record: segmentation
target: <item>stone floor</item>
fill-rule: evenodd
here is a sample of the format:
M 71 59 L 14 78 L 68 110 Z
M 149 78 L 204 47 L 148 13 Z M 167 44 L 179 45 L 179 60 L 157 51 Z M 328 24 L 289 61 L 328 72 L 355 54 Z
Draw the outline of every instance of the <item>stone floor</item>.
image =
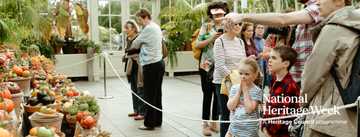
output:
M 201 120 L 201 114 L 202 94 L 200 84 L 200 79 L 199 75 L 188 75 L 186 76 L 177 76 L 174 78 L 164 77 L 163 88 L 163 108 L 165 112 L 163 119 L 163 126 L 153 131 L 143 131 L 136 129 L 143 124 L 143 121 L 136 121 L 131 118 L 127 117 L 127 114 L 132 111 L 132 101 L 128 83 L 127 83 L 125 78 L 120 79 L 114 78 L 107 79 L 107 87 L 108 95 L 115 97 L 112 99 L 97 99 L 102 108 L 100 122 L 102 128 L 112 133 L 112 137 L 197 137 L 202 136 L 201 131 Z M 80 81 L 76 82 L 76 86 L 83 90 L 88 90 L 94 95 L 98 97 L 104 96 L 104 85 L 103 81 L 93 82 Z M 219 136 L 219 134 L 213 134 L 213 136 Z M 188 120 L 190 119 L 197 119 L 195 120 Z

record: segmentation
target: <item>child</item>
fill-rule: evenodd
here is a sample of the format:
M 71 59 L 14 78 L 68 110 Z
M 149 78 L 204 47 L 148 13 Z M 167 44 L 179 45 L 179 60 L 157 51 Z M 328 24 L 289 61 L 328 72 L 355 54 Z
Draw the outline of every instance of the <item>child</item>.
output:
M 262 93 L 261 89 L 254 84 L 254 82 L 258 76 L 260 70 L 258 64 L 256 60 L 249 58 L 247 58 L 240 61 L 239 68 L 240 83 L 232 85 L 230 93 L 229 100 L 227 103 L 228 108 L 231 112 L 230 117 L 231 121 L 248 120 L 252 119 L 254 120 L 258 119 L 258 105 L 261 101 Z M 226 137 L 233 137 L 231 136 L 240 137 L 258 137 L 259 122 L 243 122 L 239 123 L 235 122 L 230 124 Z
M 264 118 L 278 117 L 293 114 L 293 112 L 285 110 L 291 110 L 299 108 L 299 103 L 291 100 L 283 102 L 289 98 L 298 98 L 300 94 L 300 91 L 296 83 L 289 72 L 289 70 L 296 60 L 297 56 L 297 52 L 293 49 L 289 47 L 279 46 L 281 47 L 276 47 L 270 51 L 270 57 L 268 66 L 269 70 L 272 74 L 273 77 L 271 83 L 270 93 L 270 97 L 266 101 L 266 106 L 264 110 Z M 289 137 L 288 127 L 290 122 L 294 119 L 282 119 L 284 120 L 266 121 L 262 122 L 261 129 L 267 137 L 275 136 L 280 137 Z

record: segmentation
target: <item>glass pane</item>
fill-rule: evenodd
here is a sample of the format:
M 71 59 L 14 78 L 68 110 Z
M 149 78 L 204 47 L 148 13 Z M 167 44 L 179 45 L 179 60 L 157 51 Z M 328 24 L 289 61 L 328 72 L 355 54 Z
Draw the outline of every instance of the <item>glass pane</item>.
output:
M 109 18 L 108 16 L 99 16 L 98 20 L 99 22 L 99 26 L 103 26 L 104 27 L 109 28 L 109 23 L 110 25 Z
M 151 12 L 152 10 L 152 2 L 150 1 L 143 1 L 142 3 L 142 7 L 140 8 L 144 8 Z
M 114 16 L 112 17 L 111 18 L 111 27 L 115 29 L 117 33 L 121 33 L 122 29 L 121 18 L 121 16 Z
M 98 2 L 99 10 L 99 15 L 105 15 L 103 14 L 107 15 L 109 12 L 109 4 L 108 0 L 100 0 L 98 1 L 99 3 Z
M 121 2 L 119 1 L 111 1 L 111 8 L 110 11 L 111 9 L 110 13 L 112 14 L 119 15 L 121 14 Z
M 104 47 L 108 47 L 110 44 L 110 33 L 109 28 L 106 28 L 102 26 L 99 26 L 99 38 L 102 46 L 103 45 Z
M 132 15 L 136 14 L 136 13 L 140 8 L 140 4 L 139 0 L 131 0 L 130 3 L 130 14 Z
M 119 16 L 114 16 L 112 17 L 111 18 L 111 47 L 109 48 L 116 50 L 114 49 L 118 49 L 121 43 L 120 38 L 120 34 L 122 30 L 121 17 Z

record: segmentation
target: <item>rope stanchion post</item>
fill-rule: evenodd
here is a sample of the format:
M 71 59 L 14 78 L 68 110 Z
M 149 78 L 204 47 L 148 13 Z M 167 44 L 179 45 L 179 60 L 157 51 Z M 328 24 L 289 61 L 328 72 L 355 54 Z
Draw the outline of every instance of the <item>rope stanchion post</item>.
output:
M 357 102 L 357 137 L 360 137 L 360 97 L 358 97 Z
M 103 67 L 104 71 L 103 69 L 103 74 L 104 78 L 103 76 L 104 82 L 104 95 L 103 97 L 99 97 L 99 99 L 111 99 L 115 97 L 111 96 L 108 96 L 107 93 L 107 82 L 106 67 L 106 60 L 108 56 L 106 55 L 109 55 L 105 52 L 103 52 L 103 64 L 104 62 Z

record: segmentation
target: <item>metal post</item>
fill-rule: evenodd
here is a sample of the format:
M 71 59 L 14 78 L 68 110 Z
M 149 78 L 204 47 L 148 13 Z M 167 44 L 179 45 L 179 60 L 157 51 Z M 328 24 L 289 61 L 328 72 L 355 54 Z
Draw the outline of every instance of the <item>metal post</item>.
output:
M 99 97 L 99 99 L 111 99 L 114 97 L 112 96 L 108 96 L 107 93 L 107 87 L 106 72 L 106 62 L 107 54 L 108 53 L 104 52 L 103 59 L 104 63 L 103 66 L 104 72 L 103 70 L 104 76 L 103 80 L 104 78 L 104 96 L 103 97 Z
M 358 97 L 357 102 L 357 137 L 360 137 L 360 97 Z

